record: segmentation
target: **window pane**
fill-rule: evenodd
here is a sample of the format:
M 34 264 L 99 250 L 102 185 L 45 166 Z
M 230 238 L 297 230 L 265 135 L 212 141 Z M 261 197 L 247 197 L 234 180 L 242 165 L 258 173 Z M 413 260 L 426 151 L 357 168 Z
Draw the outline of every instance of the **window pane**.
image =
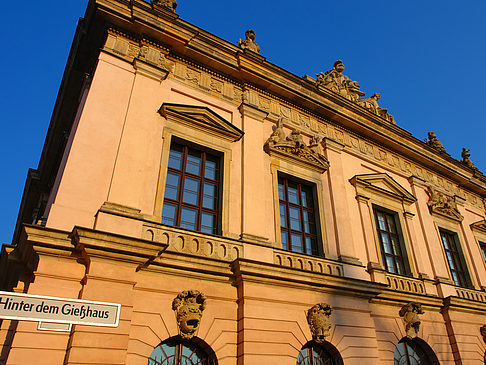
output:
M 302 238 L 302 236 L 294 234 L 291 234 L 291 250 L 294 251 L 298 252 L 303 253 Z
M 302 205 L 302 206 L 310 208 L 312 208 L 312 196 L 311 192 L 303 189 L 301 193 Z
M 176 206 L 172 204 L 164 203 L 163 207 L 162 218 L 162 223 L 165 224 L 174 226 L 175 224 L 176 212 L 177 208 Z
M 206 213 L 202 213 L 201 226 L 201 231 L 207 233 L 214 233 L 215 227 L 215 216 L 212 214 Z
M 180 226 L 183 228 L 194 230 L 196 229 L 197 215 L 197 211 L 192 209 L 184 208 L 182 208 L 181 217 L 181 221 Z
M 189 173 L 196 175 L 200 175 L 200 167 L 201 162 L 200 153 L 191 150 L 187 157 L 186 168 L 186 172 Z
M 386 262 L 387 270 L 392 273 L 396 273 L 394 262 L 392 257 L 388 256 L 386 256 Z
M 167 178 L 165 192 L 165 198 L 176 200 L 178 199 L 179 182 L 180 178 L 179 175 L 171 172 L 167 172 Z
M 205 165 L 205 177 L 208 179 L 216 180 L 217 178 L 217 162 L 218 161 L 214 160 L 207 159 Z
M 186 177 L 184 183 L 184 187 L 183 202 L 190 204 L 196 205 L 198 204 L 199 188 L 199 182 L 198 180 Z
M 299 201 L 298 190 L 294 183 L 289 182 L 288 185 L 288 201 L 291 203 L 295 204 L 299 204 Z
M 395 221 L 393 216 L 387 213 L 386 218 L 390 232 L 395 233 L 397 233 L 395 225 Z
M 394 255 L 399 256 L 401 256 L 400 244 L 398 238 L 395 236 L 391 236 L 393 251 Z
M 287 232 L 283 232 L 282 230 L 281 234 L 282 248 L 287 250 L 289 249 L 288 244 Z
M 384 216 L 380 213 L 377 213 L 378 223 L 380 229 L 384 231 L 386 231 L 386 227 L 385 220 Z
M 286 200 L 285 197 L 285 187 L 283 183 L 279 183 L 278 188 L 279 196 L 279 200 Z
M 290 207 L 289 206 L 290 224 L 290 228 L 293 230 L 301 231 L 301 221 L 300 210 L 296 208 Z
M 303 212 L 304 218 L 304 231 L 307 233 L 315 234 L 315 223 L 314 216 L 312 213 L 305 211 Z
M 382 233 L 381 235 L 383 246 L 384 251 L 388 254 L 392 254 L 392 251 L 388 236 L 386 233 Z
M 206 183 L 204 185 L 203 208 L 214 209 L 212 210 L 216 209 L 216 195 L 217 189 L 215 185 Z
M 285 228 L 287 227 L 287 223 L 286 218 L 287 220 L 286 213 L 286 209 L 285 205 L 281 203 L 280 206 L 280 221 L 281 227 Z
M 172 146 L 170 150 L 168 166 L 175 169 L 180 170 L 181 170 L 182 164 L 182 147 L 178 146 Z
M 443 244 L 445 248 L 446 249 L 450 249 L 449 244 L 447 238 L 448 237 L 443 234 L 441 234 Z

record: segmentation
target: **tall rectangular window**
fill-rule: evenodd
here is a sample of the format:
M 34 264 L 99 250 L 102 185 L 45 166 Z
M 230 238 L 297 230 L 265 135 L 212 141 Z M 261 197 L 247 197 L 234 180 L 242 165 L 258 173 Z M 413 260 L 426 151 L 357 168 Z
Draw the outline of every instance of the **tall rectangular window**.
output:
M 444 247 L 449 268 L 451 272 L 452 278 L 455 284 L 459 286 L 466 287 L 470 286 L 470 283 L 467 271 L 466 270 L 462 253 L 459 248 L 459 246 L 457 234 L 440 229 L 440 233 L 441 239 Z
M 404 251 L 401 242 L 401 238 L 397 228 L 396 215 L 376 208 L 374 210 L 376 226 L 383 260 L 386 271 L 396 274 L 405 275 L 409 274 L 404 258 Z
M 281 238 L 283 248 L 290 251 L 312 255 L 318 255 L 316 221 L 316 217 L 312 187 L 284 177 L 278 177 L 278 183 L 279 205 L 280 212 Z
M 219 219 L 220 161 L 219 157 L 205 151 L 179 143 L 172 142 L 170 149 L 162 215 L 162 223 L 169 225 L 212 234 L 218 233 Z

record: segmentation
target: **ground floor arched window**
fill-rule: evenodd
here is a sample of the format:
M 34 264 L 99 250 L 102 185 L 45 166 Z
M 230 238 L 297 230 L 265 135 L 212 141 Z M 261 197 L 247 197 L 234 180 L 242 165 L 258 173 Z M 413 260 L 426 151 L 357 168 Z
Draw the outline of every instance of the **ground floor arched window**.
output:
M 412 340 L 408 338 L 403 338 L 397 345 L 394 356 L 394 365 L 439 365 L 438 359 L 433 351 L 428 344 L 424 341 L 418 338 Z
M 300 352 L 297 359 L 297 365 L 343 365 L 343 361 L 337 349 L 331 344 L 327 342 L 322 343 L 318 343 L 311 341 L 304 346 Z
M 179 337 L 175 337 L 167 340 L 162 343 L 153 350 L 148 360 L 147 365 L 217 365 L 216 356 L 212 350 L 204 341 L 197 339 L 187 340 L 183 340 Z

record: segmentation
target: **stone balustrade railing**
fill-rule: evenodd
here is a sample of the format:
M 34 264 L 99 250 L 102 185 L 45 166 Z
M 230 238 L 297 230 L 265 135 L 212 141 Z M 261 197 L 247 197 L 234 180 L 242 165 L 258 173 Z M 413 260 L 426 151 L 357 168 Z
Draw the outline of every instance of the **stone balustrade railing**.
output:
M 309 271 L 337 276 L 343 276 L 343 269 L 342 265 L 337 263 L 333 261 L 322 258 L 315 257 L 311 257 L 304 255 L 299 254 L 280 251 L 276 251 L 274 254 L 274 263 L 277 265 L 293 268 Z
M 456 288 L 456 290 L 458 297 L 462 298 L 476 301 L 486 303 L 486 293 L 481 291 L 462 288 Z
M 405 277 L 391 274 L 387 273 L 386 276 L 387 283 L 391 289 L 413 293 L 420 294 L 426 294 L 425 287 L 423 281 L 419 279 Z
M 206 235 L 195 232 L 190 232 L 170 227 L 154 224 L 144 223 L 142 233 L 142 238 L 148 240 L 168 244 L 167 251 L 180 252 L 198 256 L 207 257 L 231 262 L 239 257 L 243 257 L 243 253 L 244 247 L 242 243 L 218 237 L 210 237 Z

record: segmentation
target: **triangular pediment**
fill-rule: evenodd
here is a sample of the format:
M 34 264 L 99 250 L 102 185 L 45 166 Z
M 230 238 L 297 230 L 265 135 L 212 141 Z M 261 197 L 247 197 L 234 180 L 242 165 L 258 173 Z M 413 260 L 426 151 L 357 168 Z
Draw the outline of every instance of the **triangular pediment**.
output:
M 369 174 L 357 175 L 353 177 L 350 181 L 354 186 L 366 189 L 370 189 L 377 193 L 380 193 L 411 204 L 415 202 L 416 198 L 406 189 L 390 176 L 385 173 L 378 173 L 374 174 Z
M 181 104 L 163 103 L 158 112 L 164 117 L 168 119 L 173 119 L 177 121 L 197 128 L 211 134 L 215 134 L 223 138 L 229 139 L 233 141 L 237 141 L 242 138 L 244 132 L 216 113 L 207 107 Z
M 486 220 L 481 220 L 483 221 L 476 222 L 472 224 L 471 223 L 471 228 L 475 230 L 479 231 L 483 233 L 486 233 Z

